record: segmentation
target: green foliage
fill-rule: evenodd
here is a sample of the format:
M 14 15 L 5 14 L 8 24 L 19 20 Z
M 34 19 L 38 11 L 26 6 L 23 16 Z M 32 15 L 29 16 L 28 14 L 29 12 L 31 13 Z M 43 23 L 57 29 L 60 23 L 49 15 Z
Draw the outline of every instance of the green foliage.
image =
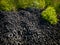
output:
M 58 21 L 56 13 L 54 7 L 49 7 L 51 6 L 47 7 L 47 9 L 42 12 L 42 18 L 46 20 L 52 24 L 56 24 Z
M 53 0 L 45 0 L 46 6 L 53 5 L 52 2 L 53 4 Z
M 28 6 L 28 2 L 30 1 L 26 0 L 16 0 L 16 7 L 19 8 L 26 8 Z
M 16 0 L 16 7 L 19 8 L 29 8 L 27 7 L 36 8 L 44 8 L 45 6 L 45 0 Z
M 45 0 L 33 0 L 32 4 L 31 2 L 32 7 L 37 8 L 43 9 L 45 6 Z
M 44 8 L 45 6 L 45 0 L 38 0 L 39 4 L 40 3 L 38 7 L 40 8 Z
M 13 10 L 14 6 L 13 7 L 13 2 L 12 1 L 14 0 L 0 0 L 0 10 L 10 11 Z
M 46 6 L 53 6 L 56 10 L 57 14 L 60 14 L 60 0 L 45 0 Z
M 45 0 L 0 0 L 0 10 L 11 11 L 11 10 L 15 10 L 21 8 L 41 8 L 41 9 L 45 7 Z
M 56 12 L 60 14 L 60 0 L 59 2 L 55 2 L 54 5 L 54 6 L 56 10 Z

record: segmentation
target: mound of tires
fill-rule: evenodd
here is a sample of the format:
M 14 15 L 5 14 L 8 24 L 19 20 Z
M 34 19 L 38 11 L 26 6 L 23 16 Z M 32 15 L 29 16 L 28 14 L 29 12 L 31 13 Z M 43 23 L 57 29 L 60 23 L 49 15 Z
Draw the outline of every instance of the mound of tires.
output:
M 40 15 L 42 14 L 40 12 L 42 11 L 35 9 L 28 9 L 26 10 L 21 10 L 18 12 L 10 12 L 0 11 L 0 45 L 59 45 L 60 43 L 60 33 L 59 29 L 60 25 L 59 26 L 60 23 L 56 24 L 58 25 L 53 26 L 51 25 L 47 22 L 42 19 Z

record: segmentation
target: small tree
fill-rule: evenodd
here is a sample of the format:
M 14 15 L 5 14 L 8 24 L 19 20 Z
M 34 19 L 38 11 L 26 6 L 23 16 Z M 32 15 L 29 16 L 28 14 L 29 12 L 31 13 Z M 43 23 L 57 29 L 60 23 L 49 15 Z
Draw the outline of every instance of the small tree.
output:
M 42 12 L 42 18 L 48 21 L 49 22 L 51 23 L 49 24 L 56 24 L 58 22 L 57 15 L 55 11 L 54 7 L 49 7 L 51 6 L 47 7 L 47 9 Z

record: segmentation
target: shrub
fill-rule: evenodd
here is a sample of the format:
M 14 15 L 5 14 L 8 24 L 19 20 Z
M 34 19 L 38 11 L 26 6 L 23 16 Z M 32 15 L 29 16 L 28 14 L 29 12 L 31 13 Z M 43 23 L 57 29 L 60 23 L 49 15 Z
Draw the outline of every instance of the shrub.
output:
M 54 6 L 56 10 L 56 12 L 60 14 L 60 2 L 56 2 L 55 1 Z
M 0 0 L 0 10 L 3 10 L 8 11 L 17 9 L 22 8 L 40 8 L 41 9 L 45 7 L 45 0 Z
M 50 6 L 48 5 L 53 6 L 54 6 L 56 10 L 57 13 L 60 14 L 60 0 L 45 0 L 46 6 Z
M 38 0 L 39 4 L 40 3 L 38 7 L 41 8 L 41 9 L 45 7 L 45 0 Z
M 44 8 L 45 6 L 45 0 L 17 0 L 16 4 L 17 2 L 17 8 L 26 8 L 31 7 L 34 8 L 32 7 L 37 8 Z
M 19 8 L 26 8 L 28 6 L 28 2 L 30 1 L 26 0 L 16 0 L 16 7 Z
M 0 10 L 10 11 L 13 10 L 13 6 L 14 8 L 13 3 L 12 1 L 14 0 L 0 0 Z
M 32 7 L 37 8 L 43 9 L 45 6 L 45 0 L 33 0 Z
M 49 24 L 56 24 L 58 21 L 56 13 L 54 7 L 49 7 L 51 6 L 47 7 L 47 9 L 42 12 L 42 18 L 48 21 L 49 22 L 51 23 Z
M 43 9 L 45 6 L 45 0 L 0 0 L 0 10 L 11 11 L 11 10 L 15 10 L 21 8 L 38 8 Z
M 51 5 L 49 6 L 53 5 L 53 0 L 45 0 L 46 6 L 48 6 Z

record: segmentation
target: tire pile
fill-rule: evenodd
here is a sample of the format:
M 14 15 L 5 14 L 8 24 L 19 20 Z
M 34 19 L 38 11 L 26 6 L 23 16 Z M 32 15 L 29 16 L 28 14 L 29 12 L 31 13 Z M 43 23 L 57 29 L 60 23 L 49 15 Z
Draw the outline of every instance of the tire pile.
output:
M 21 10 L 17 12 L 10 12 L 0 11 L 0 45 L 60 45 L 60 20 L 57 25 L 51 25 L 47 22 L 41 18 L 41 11 L 37 9 L 24 9 L 26 10 Z

